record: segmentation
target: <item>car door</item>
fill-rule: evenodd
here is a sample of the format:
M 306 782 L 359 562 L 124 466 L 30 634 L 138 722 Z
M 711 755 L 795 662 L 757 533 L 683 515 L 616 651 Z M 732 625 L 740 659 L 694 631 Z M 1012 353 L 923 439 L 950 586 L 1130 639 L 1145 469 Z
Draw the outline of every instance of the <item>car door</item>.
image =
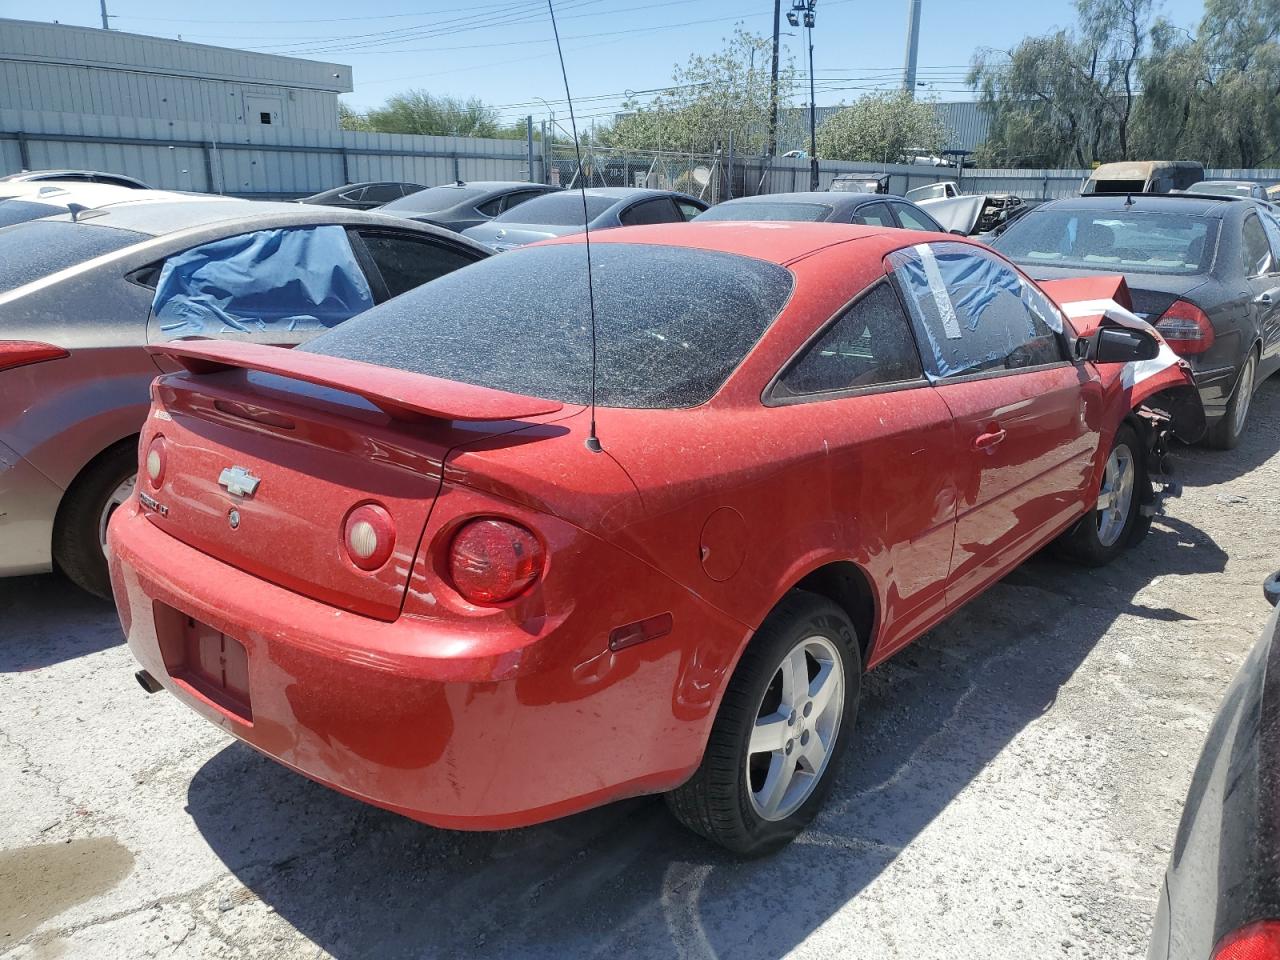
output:
M 810 433 L 823 450 L 829 478 L 813 496 L 830 496 L 832 520 L 851 538 L 841 547 L 868 570 L 879 592 L 880 625 L 873 660 L 885 656 L 943 616 L 955 525 L 955 442 L 951 412 L 925 377 L 909 319 L 890 281 L 882 278 L 862 292 L 799 351 L 764 391 L 768 407 L 788 407 L 796 433 Z
M 1068 360 L 1061 313 L 1033 284 L 995 254 L 973 245 L 942 241 L 899 250 L 888 258 L 892 274 L 912 316 L 927 375 L 954 418 L 958 464 L 957 521 L 947 595 L 948 606 L 960 604 L 1015 566 L 1078 516 L 1093 469 L 1100 390 L 1086 371 Z
M 135 282 L 148 283 L 154 290 L 148 328 L 149 342 L 198 337 L 240 340 L 283 346 L 295 346 L 375 305 L 374 291 L 352 248 L 345 229 L 340 224 L 281 228 L 235 233 L 176 251 L 137 274 Z
M 360 227 L 347 230 L 357 259 L 364 269 L 376 302 L 380 303 L 484 258 L 485 254 L 464 246 L 433 237 L 381 227 Z
M 1261 376 L 1267 375 L 1280 365 L 1280 220 L 1267 211 L 1260 211 L 1258 217 L 1269 245 L 1269 260 L 1265 267 L 1254 266 L 1258 273 L 1250 278 L 1252 293 L 1252 309 L 1256 312 L 1258 325 L 1262 338 L 1262 365 Z
M 858 206 L 852 215 L 851 222 L 855 224 L 874 225 L 894 228 L 897 224 L 887 204 L 883 202 L 872 202 Z

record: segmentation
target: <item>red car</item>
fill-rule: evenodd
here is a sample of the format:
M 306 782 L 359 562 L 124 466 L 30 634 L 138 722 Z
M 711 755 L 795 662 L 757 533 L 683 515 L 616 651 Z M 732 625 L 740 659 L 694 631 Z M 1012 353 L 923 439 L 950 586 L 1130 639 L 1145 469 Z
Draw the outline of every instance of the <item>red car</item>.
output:
M 113 589 L 144 688 L 167 688 L 192 708 L 282 764 L 367 802 L 446 828 L 489 829 L 531 824 L 632 795 L 665 792 L 679 820 L 733 850 L 759 854 L 790 840 L 817 811 L 851 736 L 862 676 L 1052 540 L 1093 565 L 1108 561 L 1145 532 L 1168 433 L 1202 430 L 1203 416 L 1187 366 L 1123 308 L 1123 280 L 1097 277 L 1038 286 L 984 246 L 936 234 L 828 224 L 714 223 L 617 229 L 591 242 L 597 356 L 594 378 L 585 245 L 575 236 L 494 257 L 397 298 L 292 351 L 240 342 L 173 342 L 153 348 L 186 368 L 154 382 L 152 411 L 141 438 L 139 491 L 110 523 Z

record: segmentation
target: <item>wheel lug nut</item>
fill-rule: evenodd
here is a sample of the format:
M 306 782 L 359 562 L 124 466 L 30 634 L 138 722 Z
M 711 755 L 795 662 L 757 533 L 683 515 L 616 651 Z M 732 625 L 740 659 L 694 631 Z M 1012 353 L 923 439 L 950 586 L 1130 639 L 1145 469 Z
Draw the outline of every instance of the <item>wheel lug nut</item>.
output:
M 794 710 L 790 712 L 787 721 L 788 725 L 794 725 L 797 719 L 797 715 Z
M 803 710 L 803 714 L 806 718 L 810 716 L 812 712 L 813 706 L 812 702 L 809 702 L 804 705 Z
M 800 740 L 802 746 L 807 745 L 809 738 L 809 730 L 804 730 L 801 735 Z
M 794 740 L 787 740 L 785 747 L 785 752 L 788 756 L 792 753 L 794 745 Z

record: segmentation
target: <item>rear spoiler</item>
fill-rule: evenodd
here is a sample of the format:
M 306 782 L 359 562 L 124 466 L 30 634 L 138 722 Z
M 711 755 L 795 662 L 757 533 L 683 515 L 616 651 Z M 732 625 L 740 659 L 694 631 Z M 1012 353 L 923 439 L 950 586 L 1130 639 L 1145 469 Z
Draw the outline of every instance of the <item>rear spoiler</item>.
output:
M 238 369 L 262 372 L 335 389 L 360 396 L 394 419 L 412 421 L 427 418 L 467 421 L 492 421 L 518 419 L 553 413 L 563 409 L 562 403 L 335 357 L 240 341 L 194 340 L 147 346 L 148 353 L 169 357 L 192 374 L 203 375 Z

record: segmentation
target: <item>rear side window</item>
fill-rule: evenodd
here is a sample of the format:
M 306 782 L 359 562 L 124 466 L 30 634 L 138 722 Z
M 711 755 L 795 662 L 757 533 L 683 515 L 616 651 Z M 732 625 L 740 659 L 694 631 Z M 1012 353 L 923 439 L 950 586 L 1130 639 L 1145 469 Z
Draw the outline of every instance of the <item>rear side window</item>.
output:
M 853 217 L 852 222 L 857 224 L 874 225 L 889 227 L 897 226 L 887 205 L 883 203 L 874 203 L 864 205 L 858 208 Z
M 361 199 L 365 202 L 385 203 L 399 199 L 404 196 L 398 183 L 379 183 L 367 187 Z
M 504 197 L 500 195 L 476 206 L 476 208 L 480 213 L 487 217 L 496 217 L 501 211 L 502 213 Z
M 864 295 L 827 329 L 784 373 L 774 389 L 774 398 L 782 398 L 827 393 L 922 379 L 923 373 L 909 322 L 898 297 L 887 282 L 881 282 Z
M 904 203 L 895 203 L 891 205 L 903 228 L 932 232 L 946 232 L 937 222 L 914 206 Z
M 625 226 L 629 226 L 675 222 L 684 219 L 677 212 L 669 199 L 664 197 L 641 202 L 629 208 L 620 215 L 620 221 Z
M 438 242 L 388 234 L 363 232 L 359 233 L 386 285 L 389 296 L 394 297 L 469 264 L 480 258 Z
M 34 221 L 0 228 L 0 293 L 7 292 L 80 263 L 150 239 L 147 235 L 128 230 L 61 221 Z
M 1245 275 L 1250 277 L 1264 275 L 1273 270 L 1272 255 L 1265 232 L 1257 216 L 1251 215 L 1245 220 L 1243 231 L 1243 263 Z
M 890 254 L 889 263 L 919 330 L 926 369 L 933 378 L 946 379 L 993 371 L 1023 369 L 1065 360 L 1058 334 L 1062 331 L 1061 315 L 1040 291 L 1005 264 L 974 247 L 955 243 L 921 244 Z
M 154 314 L 164 338 L 317 330 L 336 325 L 373 306 L 373 298 L 365 276 L 357 264 L 343 226 L 326 226 L 258 231 L 217 240 L 167 258 L 161 271 L 152 305 Z
M 590 397 L 591 347 L 584 244 L 559 244 L 519 249 L 490 258 L 422 286 L 310 341 L 303 349 L 463 382 L 573 403 L 587 404 Z M 690 407 L 706 401 L 718 390 L 783 308 L 792 291 L 792 273 L 776 264 L 717 252 L 651 245 L 610 243 L 592 246 L 598 353 L 597 394 L 601 406 L 644 408 Z

